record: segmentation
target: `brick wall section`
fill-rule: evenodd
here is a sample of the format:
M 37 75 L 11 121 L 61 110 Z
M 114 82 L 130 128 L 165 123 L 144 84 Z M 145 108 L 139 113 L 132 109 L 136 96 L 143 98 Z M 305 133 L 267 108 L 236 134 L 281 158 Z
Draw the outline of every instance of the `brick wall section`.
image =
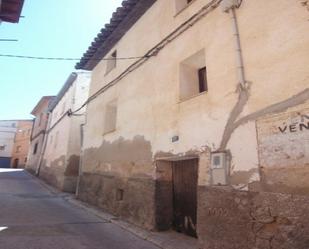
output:
M 198 232 L 201 248 L 206 249 L 309 249 L 309 196 L 260 192 L 250 192 L 218 189 L 207 187 L 200 187 L 199 192 L 198 215 Z

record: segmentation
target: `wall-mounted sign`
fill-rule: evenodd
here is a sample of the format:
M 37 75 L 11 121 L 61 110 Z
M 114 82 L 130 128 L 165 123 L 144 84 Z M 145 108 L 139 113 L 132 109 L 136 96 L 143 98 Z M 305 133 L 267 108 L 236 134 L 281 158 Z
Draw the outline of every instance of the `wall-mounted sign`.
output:
M 257 121 L 258 144 L 260 165 L 265 168 L 271 168 L 278 167 L 276 168 L 295 167 L 304 167 L 309 164 L 309 109 L 302 107 L 303 109 L 290 112 L 284 112 L 263 118 Z

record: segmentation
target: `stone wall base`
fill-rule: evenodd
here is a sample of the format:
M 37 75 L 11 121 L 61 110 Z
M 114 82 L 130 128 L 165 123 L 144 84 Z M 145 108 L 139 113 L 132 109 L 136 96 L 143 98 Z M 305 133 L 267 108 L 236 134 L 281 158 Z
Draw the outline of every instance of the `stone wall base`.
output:
M 154 229 L 154 203 L 155 183 L 153 179 L 144 177 L 126 178 L 117 176 L 100 174 L 84 173 L 80 179 L 78 198 L 84 201 L 103 209 L 104 210 L 122 218 L 132 223 L 145 228 L 150 229 Z
M 40 171 L 39 177 L 48 183 L 62 191 L 71 193 L 75 193 L 76 192 L 77 180 L 77 176 L 66 176 L 63 168 L 59 167 L 47 167 L 43 166 Z
M 201 248 L 206 249 L 305 249 L 309 249 L 309 196 L 294 195 L 264 192 L 250 192 L 218 189 L 209 187 L 199 187 L 198 216 L 198 235 Z

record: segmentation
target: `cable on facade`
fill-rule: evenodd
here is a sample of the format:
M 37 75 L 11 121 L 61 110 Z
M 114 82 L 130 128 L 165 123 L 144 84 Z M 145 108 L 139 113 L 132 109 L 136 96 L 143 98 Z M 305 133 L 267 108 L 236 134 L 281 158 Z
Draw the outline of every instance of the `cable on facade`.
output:
M 138 68 L 143 64 L 150 58 L 156 56 L 161 50 L 187 30 L 193 26 L 197 22 L 205 16 L 214 9 L 218 7 L 222 0 L 213 0 L 207 4 L 203 7 L 186 21 L 179 26 L 156 45 L 152 48 L 142 57 L 138 60 L 132 64 L 126 69 L 118 76 L 100 89 L 87 99 L 79 108 L 71 112 L 73 114 L 79 111 L 83 108 L 89 103 L 91 102 L 108 89 L 114 85 L 126 76 Z
M 81 59 L 79 58 L 58 57 L 47 57 L 29 56 L 20 55 L 4 54 L 0 54 L 0 57 L 12 58 L 23 59 L 42 60 L 61 61 L 78 61 Z M 133 57 L 128 57 L 110 58 L 97 59 L 95 58 L 88 58 L 88 60 L 99 61 L 118 60 L 131 60 L 145 58 L 142 56 L 131 56 Z

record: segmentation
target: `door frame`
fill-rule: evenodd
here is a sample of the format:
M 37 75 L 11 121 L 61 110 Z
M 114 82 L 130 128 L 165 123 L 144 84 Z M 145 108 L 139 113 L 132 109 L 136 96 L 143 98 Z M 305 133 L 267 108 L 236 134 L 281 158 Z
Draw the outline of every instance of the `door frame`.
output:
M 160 231 L 164 231 L 172 229 L 173 225 L 174 214 L 173 199 L 173 177 L 172 170 L 174 161 L 181 161 L 193 159 L 198 159 L 197 174 L 198 174 L 197 185 L 197 202 L 196 204 L 198 208 L 198 183 L 200 168 L 200 158 L 199 154 L 194 154 L 192 155 L 179 157 L 179 156 L 172 157 L 158 158 L 155 163 L 156 167 L 155 190 L 155 222 L 156 230 Z M 197 216 L 197 224 L 198 222 L 198 214 Z M 195 211 L 198 212 L 198 210 Z

